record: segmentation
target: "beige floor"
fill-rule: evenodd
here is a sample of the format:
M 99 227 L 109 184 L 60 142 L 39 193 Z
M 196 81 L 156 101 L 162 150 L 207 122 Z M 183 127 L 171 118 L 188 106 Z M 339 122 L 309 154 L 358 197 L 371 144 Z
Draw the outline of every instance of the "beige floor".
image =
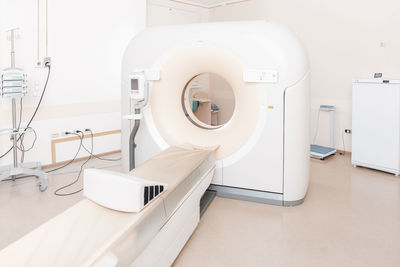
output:
M 296 207 L 281 207 L 217 198 L 206 212 L 197 229 L 176 261 L 174 266 L 344 266 L 400 266 L 400 179 L 392 175 L 363 168 L 353 168 L 350 163 L 350 157 L 336 156 L 325 161 L 311 160 L 311 181 L 305 203 Z
M 83 198 L 82 193 L 66 197 L 55 196 L 54 191 L 58 188 L 71 182 L 76 178 L 82 162 L 72 164 L 58 171 L 51 175 L 48 189 L 44 192 L 40 192 L 36 185 L 38 181 L 36 178 L 27 178 L 14 181 L 8 181 L 0 182 L 0 250 L 6 246 L 55 216 L 73 205 Z M 109 162 L 95 159 L 88 162 L 85 167 L 95 166 L 99 168 L 103 168 L 111 166 L 107 169 L 120 170 L 120 162 Z M 71 192 L 82 188 L 82 178 L 77 184 L 61 192 L 63 193 Z M 118 158 L 120 155 L 115 155 L 108 158 Z
M 325 161 L 311 160 L 311 180 L 307 198 L 301 206 L 293 207 L 280 207 L 228 199 L 216 198 L 204 215 L 197 229 L 175 262 L 174 266 L 400 266 L 400 178 L 380 172 L 362 168 L 353 168 L 350 163 L 350 158 L 338 155 Z M 54 189 L 73 179 L 75 174 L 53 175 L 51 185 L 45 193 L 40 193 L 34 185 L 35 179 L 29 179 L 0 183 L 0 249 L 12 242 L 50 218 L 61 212 L 81 199 L 81 195 L 69 197 L 57 197 L 53 195 Z M 93 161 L 92 166 L 106 167 L 116 163 Z M 62 172 L 75 171 L 79 167 L 75 165 Z M 110 168 L 118 170 L 117 165 Z

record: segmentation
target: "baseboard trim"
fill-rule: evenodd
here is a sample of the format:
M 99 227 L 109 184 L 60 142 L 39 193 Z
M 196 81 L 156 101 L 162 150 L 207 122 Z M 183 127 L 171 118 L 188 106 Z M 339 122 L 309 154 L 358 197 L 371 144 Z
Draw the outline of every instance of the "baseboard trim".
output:
M 66 162 L 62 162 L 58 163 L 56 160 L 56 144 L 78 140 L 81 138 L 75 135 L 73 136 L 69 136 L 64 138 L 60 138 L 51 140 L 51 149 L 52 161 L 52 165 L 58 166 L 57 165 L 57 164 L 61 165 L 65 163 Z M 83 135 L 83 139 L 90 138 L 94 137 L 92 138 L 103 136 L 122 133 L 121 132 L 120 128 L 119 130 L 115 130 L 103 132 L 94 133 L 93 136 L 90 134 L 85 134 Z M 114 152 L 110 152 L 112 153 L 116 153 L 115 150 Z

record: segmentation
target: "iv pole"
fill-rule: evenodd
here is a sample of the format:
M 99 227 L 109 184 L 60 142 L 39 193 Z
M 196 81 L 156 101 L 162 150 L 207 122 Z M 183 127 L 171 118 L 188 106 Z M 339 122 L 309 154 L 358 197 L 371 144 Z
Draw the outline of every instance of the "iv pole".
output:
M 11 136 L 11 137 L 13 141 L 13 164 L 14 168 L 18 168 L 18 160 L 17 137 L 18 133 L 17 124 L 16 103 L 16 99 L 12 97 L 12 124 L 13 132 Z M 14 46 L 15 40 L 15 31 L 18 29 L 12 29 L 8 32 L 10 32 L 11 52 L 10 51 L 11 59 L 11 68 L 15 70 L 15 50 Z M 12 177 L 14 180 L 16 177 L 14 174 Z
M 40 192 L 46 190 L 48 183 L 48 178 L 47 173 L 41 170 L 41 162 L 18 163 L 18 136 L 20 133 L 24 133 L 28 130 L 22 127 L 22 129 L 18 128 L 17 123 L 16 98 L 22 98 L 26 91 L 21 90 L 21 91 L 14 94 L 11 90 L 12 106 L 12 128 L 2 132 L 10 134 L 12 139 L 13 147 L 13 164 L 6 166 L 0 167 L 0 173 L 5 172 L 0 175 L 0 181 L 5 180 L 11 177 L 12 181 L 16 179 L 17 175 L 31 175 L 41 179 L 40 183 L 38 184 Z M 15 67 L 15 40 L 17 28 L 15 28 L 8 31 L 10 33 L 11 51 L 10 53 L 11 57 L 11 67 L 3 71 L 22 71 Z M 2 96 L 4 97 L 5 93 L 4 78 L 5 74 L 3 73 L 1 77 L 2 79 Z M 22 82 L 19 80 L 15 80 L 15 77 L 7 80 L 9 82 Z M 22 90 L 22 85 L 20 86 Z

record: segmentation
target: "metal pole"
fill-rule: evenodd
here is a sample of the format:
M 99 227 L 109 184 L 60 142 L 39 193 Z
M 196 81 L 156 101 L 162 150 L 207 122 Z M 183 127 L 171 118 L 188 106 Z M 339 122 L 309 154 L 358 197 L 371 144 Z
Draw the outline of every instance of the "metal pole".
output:
M 16 99 L 14 97 L 12 100 L 12 124 L 13 130 L 14 132 L 12 136 L 13 144 L 13 162 L 14 168 L 18 168 L 18 158 L 17 141 L 17 137 L 18 133 L 17 124 L 16 103 Z M 11 68 L 15 68 L 15 51 L 14 47 L 15 35 L 15 29 L 11 29 L 13 30 L 10 30 L 11 52 Z
M 12 102 L 12 125 L 14 132 L 13 136 L 12 134 L 13 144 L 13 162 L 14 168 L 16 168 L 18 167 L 17 142 L 17 134 L 18 132 L 16 118 L 16 101 L 13 97 Z
M 129 171 L 131 171 L 136 168 L 134 167 L 136 166 L 135 153 L 136 146 L 135 139 L 137 133 L 140 125 L 140 119 L 135 119 L 134 127 L 133 128 L 130 135 L 129 142 Z M 135 108 L 135 114 L 140 114 L 141 110 L 137 108 Z
M 335 111 L 333 110 L 331 110 L 330 113 L 330 147 L 333 148 L 335 147 L 334 137 L 335 135 L 334 129 L 335 119 L 335 113 L 334 115 Z
M 10 32 L 11 51 L 11 68 L 15 68 L 15 51 L 14 47 L 15 31 L 17 29 L 11 29 Z

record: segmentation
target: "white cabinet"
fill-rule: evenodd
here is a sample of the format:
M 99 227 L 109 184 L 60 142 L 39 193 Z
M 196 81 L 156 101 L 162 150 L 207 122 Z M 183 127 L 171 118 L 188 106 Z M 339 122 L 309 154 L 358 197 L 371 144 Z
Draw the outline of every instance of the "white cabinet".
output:
M 398 176 L 400 172 L 400 80 L 362 79 L 353 80 L 352 101 L 352 164 L 358 166 L 362 166 L 393 173 Z

